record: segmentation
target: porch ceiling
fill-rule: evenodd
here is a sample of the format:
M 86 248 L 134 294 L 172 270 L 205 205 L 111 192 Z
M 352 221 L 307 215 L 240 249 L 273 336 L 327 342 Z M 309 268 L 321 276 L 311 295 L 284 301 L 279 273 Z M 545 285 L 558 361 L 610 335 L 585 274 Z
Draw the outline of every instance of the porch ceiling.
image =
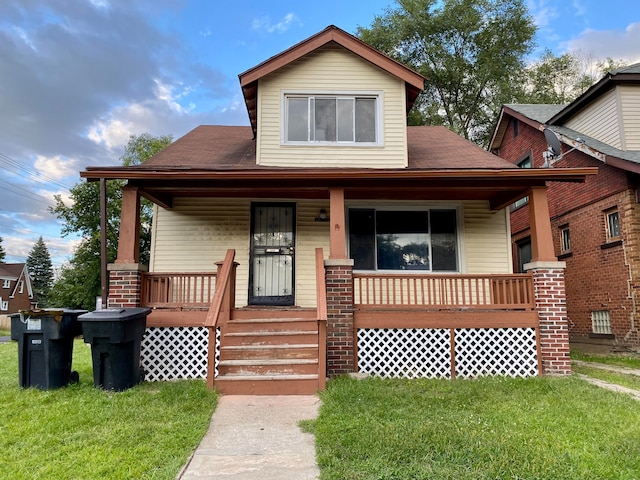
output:
M 270 169 L 235 171 L 126 171 L 119 175 L 117 169 L 84 171 L 82 175 L 91 180 L 102 178 L 126 178 L 130 186 L 138 187 L 140 194 L 162 207 L 172 208 L 175 197 L 238 197 L 261 198 L 304 198 L 329 199 L 329 188 L 344 188 L 345 199 L 428 200 L 488 200 L 492 209 L 498 210 L 527 195 L 532 187 L 544 186 L 548 181 L 583 182 L 587 176 L 597 172 L 596 168 L 572 169 L 550 169 L 464 170 L 388 170 L 352 169 Z

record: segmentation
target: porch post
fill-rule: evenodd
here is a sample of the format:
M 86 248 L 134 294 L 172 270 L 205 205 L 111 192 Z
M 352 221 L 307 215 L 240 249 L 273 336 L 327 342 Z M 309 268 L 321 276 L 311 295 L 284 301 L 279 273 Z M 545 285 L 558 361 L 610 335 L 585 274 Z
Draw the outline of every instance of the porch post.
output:
M 545 261 L 556 261 L 557 257 L 555 256 L 548 204 L 546 192 L 546 187 L 533 187 L 529 194 L 529 208 L 531 232 L 532 262 Z
M 327 259 L 325 263 L 325 270 L 327 301 L 327 324 L 326 328 L 327 362 L 327 373 L 328 377 L 354 372 L 356 368 L 356 346 L 353 313 L 354 286 L 353 277 L 353 260 L 347 259 Z
M 347 259 L 346 239 L 345 216 L 344 193 L 344 188 L 329 188 L 330 198 L 330 250 L 329 259 Z
M 546 194 L 546 187 L 537 187 L 532 189 L 529 195 L 529 204 L 532 250 L 532 262 L 524 265 L 525 270 L 532 271 L 535 300 L 539 318 L 539 335 L 542 369 L 544 374 L 561 375 L 571 375 L 568 323 L 564 275 L 566 263 L 557 261 L 555 254 L 548 204 Z
M 147 271 L 147 267 L 139 263 L 140 213 L 140 196 L 137 187 L 123 186 L 121 218 L 116 262 L 107 266 L 110 273 L 108 307 L 137 307 L 141 305 L 142 278 L 143 272 Z

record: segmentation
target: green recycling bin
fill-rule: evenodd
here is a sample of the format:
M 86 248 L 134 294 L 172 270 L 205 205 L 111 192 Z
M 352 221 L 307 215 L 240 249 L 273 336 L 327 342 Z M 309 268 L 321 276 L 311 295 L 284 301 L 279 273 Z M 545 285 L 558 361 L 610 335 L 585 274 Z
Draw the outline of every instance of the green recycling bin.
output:
M 113 308 L 98 310 L 77 317 L 82 326 L 82 331 L 85 343 L 91 344 L 94 386 L 108 390 L 122 391 L 134 386 L 143 380 L 140 364 L 140 352 L 142 339 L 146 325 L 146 317 L 152 311 L 147 308 L 133 307 L 135 308 Z
M 77 319 L 79 315 L 87 312 L 87 310 L 47 309 L 25 311 L 10 315 L 11 321 L 11 339 L 18 341 L 19 375 L 19 385 L 23 388 L 33 387 L 44 390 L 59 388 L 78 381 L 78 373 L 71 370 L 74 337 L 81 335 L 81 326 Z

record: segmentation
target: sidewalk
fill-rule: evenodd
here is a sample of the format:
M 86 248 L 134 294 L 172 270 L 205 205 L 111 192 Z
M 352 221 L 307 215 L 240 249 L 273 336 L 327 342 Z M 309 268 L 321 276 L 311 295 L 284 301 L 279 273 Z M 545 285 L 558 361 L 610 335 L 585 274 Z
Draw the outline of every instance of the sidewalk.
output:
M 292 396 L 224 396 L 220 397 L 209 428 L 202 441 L 187 464 L 178 475 L 179 480 L 207 479 L 244 480 L 252 479 L 278 480 L 317 479 L 320 472 L 315 462 L 314 435 L 303 433 L 298 425 L 299 420 L 316 418 L 320 404 L 318 396 Z

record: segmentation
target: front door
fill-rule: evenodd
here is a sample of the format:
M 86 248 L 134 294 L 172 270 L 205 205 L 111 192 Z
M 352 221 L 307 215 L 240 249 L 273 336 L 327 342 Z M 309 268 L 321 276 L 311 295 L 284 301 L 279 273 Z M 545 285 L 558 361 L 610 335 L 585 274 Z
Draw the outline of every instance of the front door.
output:
M 286 306 L 294 304 L 294 257 L 295 235 L 295 205 L 286 203 L 252 203 L 252 210 L 250 275 L 249 288 L 249 305 L 277 305 Z

